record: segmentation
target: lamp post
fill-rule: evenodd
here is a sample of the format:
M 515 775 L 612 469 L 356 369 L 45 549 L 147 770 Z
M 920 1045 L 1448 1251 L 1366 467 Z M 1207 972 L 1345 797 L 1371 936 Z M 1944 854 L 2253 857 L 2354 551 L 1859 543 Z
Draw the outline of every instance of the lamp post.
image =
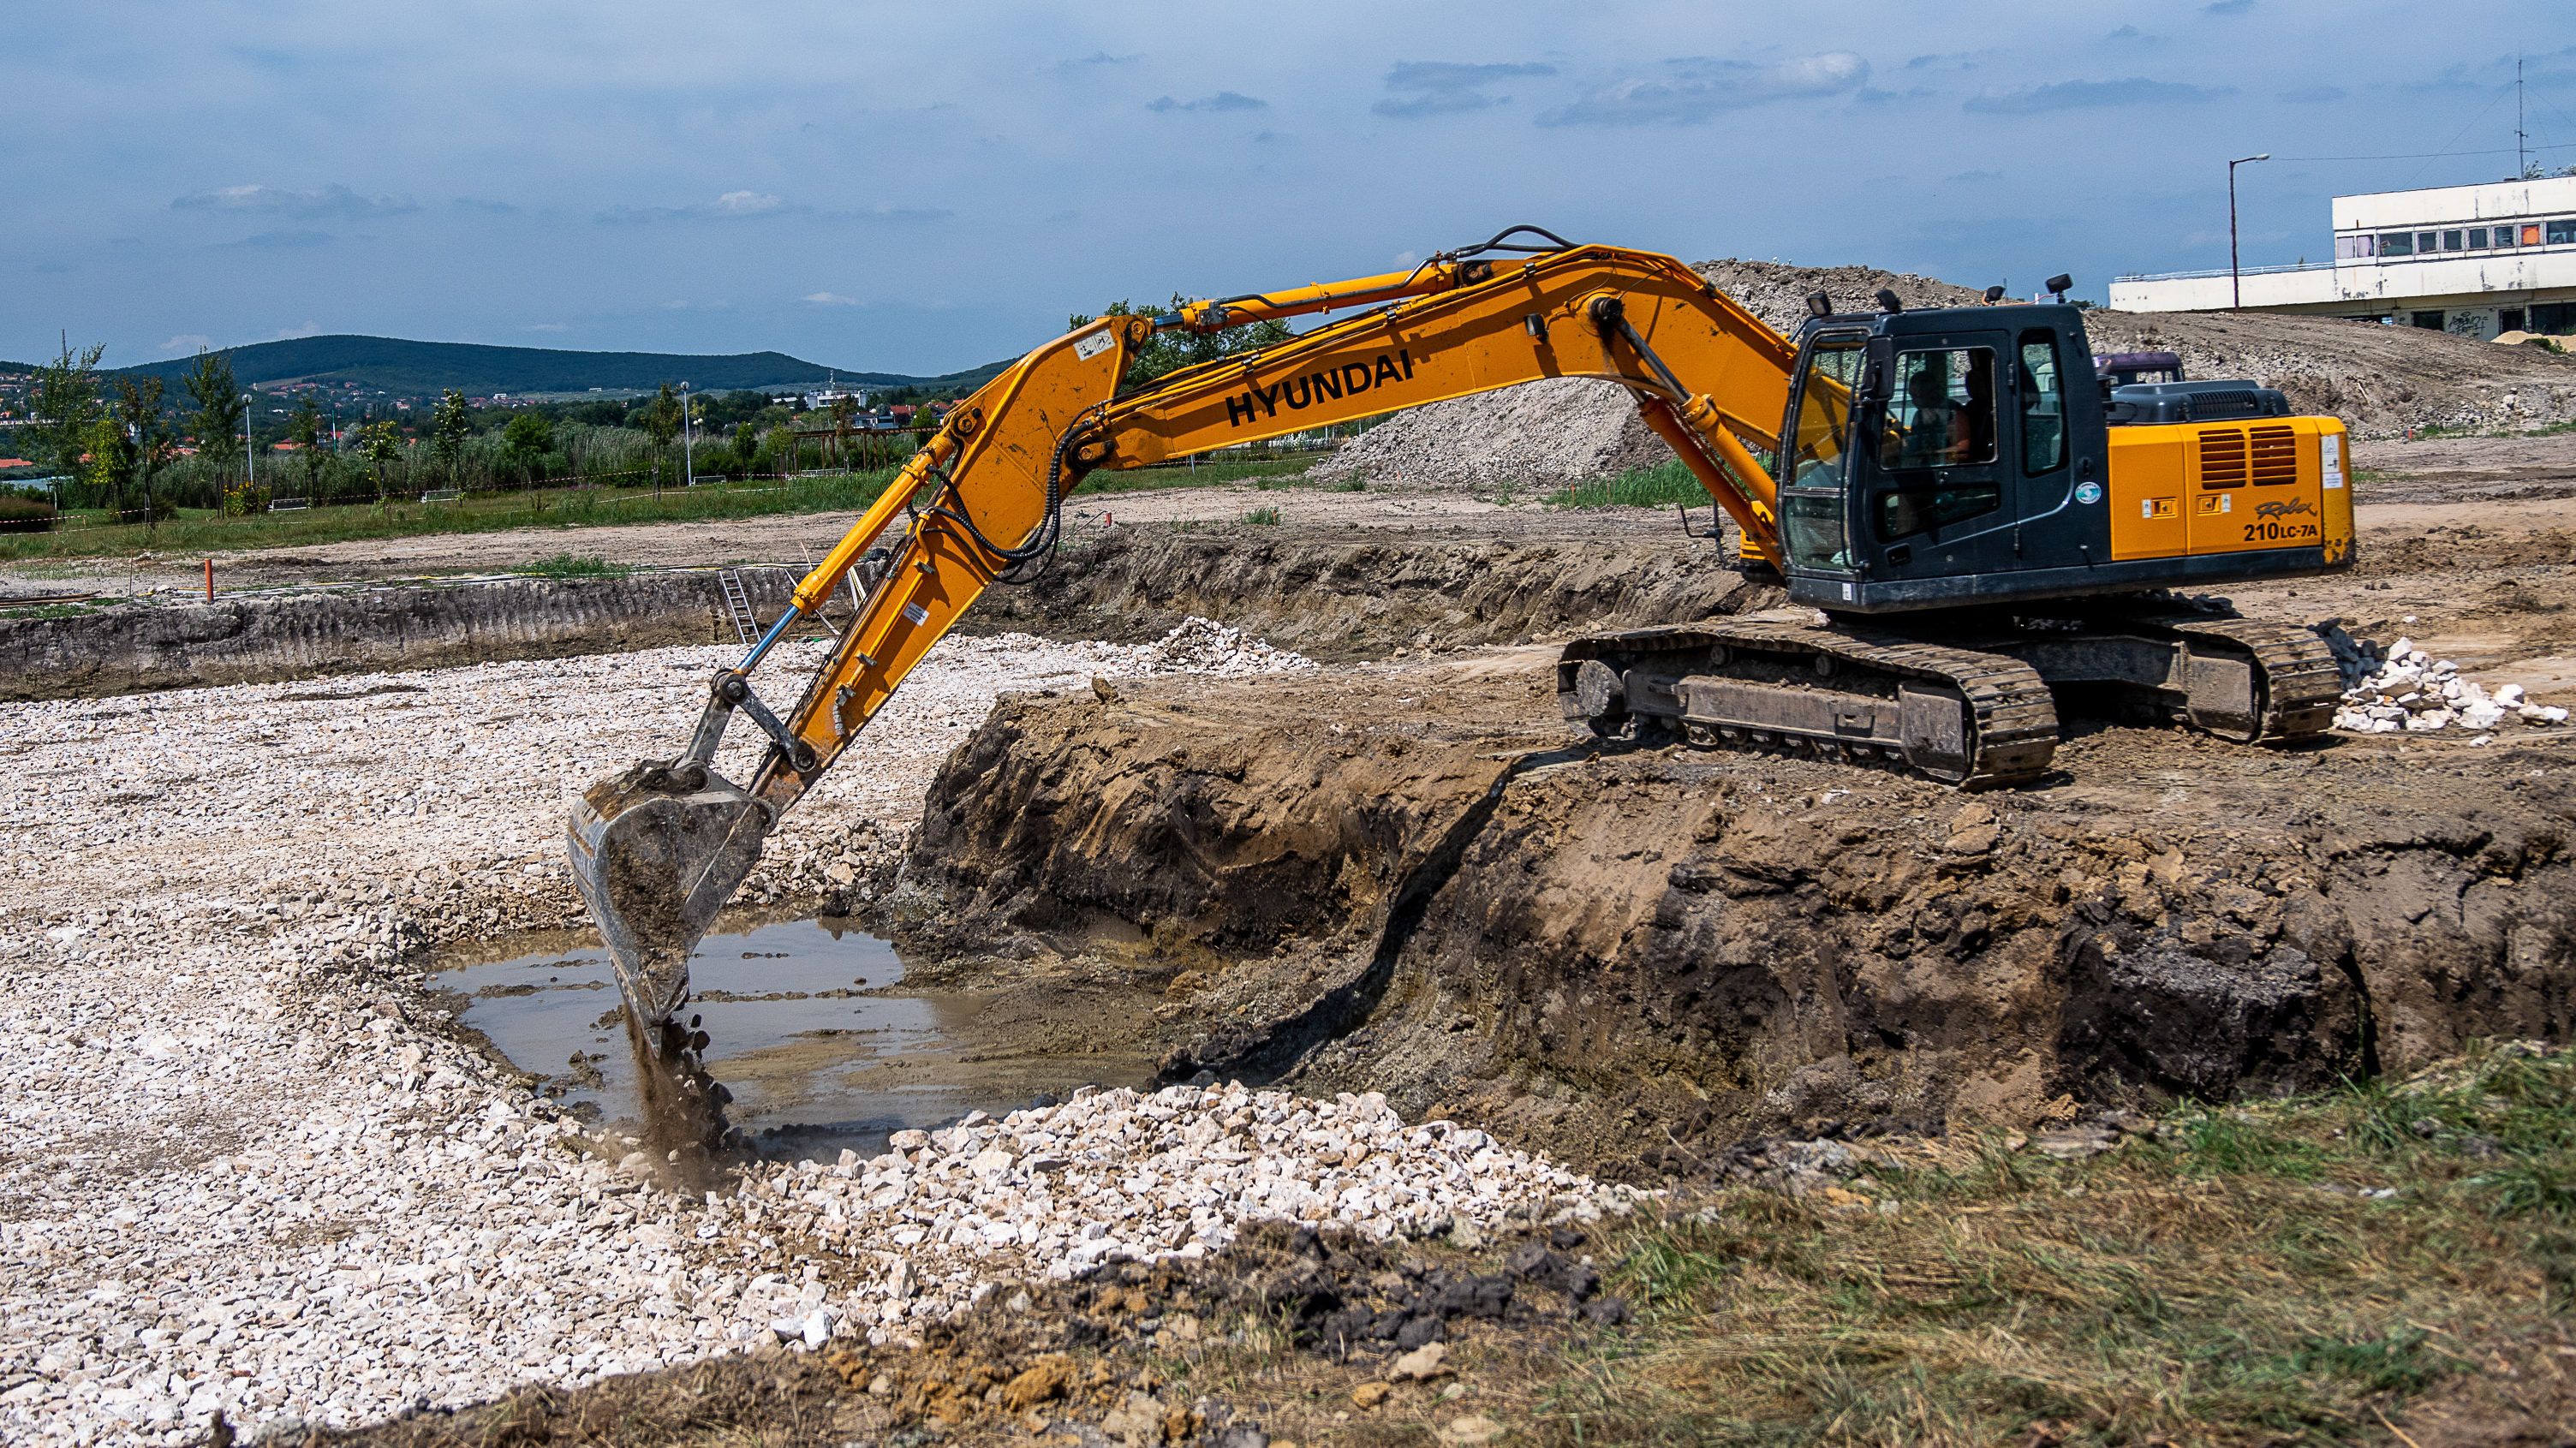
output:
M 689 385 L 685 380 L 680 387 L 681 410 L 683 415 L 684 471 L 684 487 L 694 487 L 693 456 L 693 420 L 691 415 Z
M 252 410 L 253 395 L 246 393 L 242 398 L 245 408 L 246 487 L 255 491 L 256 484 L 254 427 L 255 421 Z
M 2236 167 L 2243 164 L 2270 160 L 2270 152 L 2231 160 L 2228 164 L 2228 181 L 2230 214 L 2231 290 L 2231 310 L 2241 310 L 2241 279 L 2238 258 L 2238 232 L 2236 186 Z

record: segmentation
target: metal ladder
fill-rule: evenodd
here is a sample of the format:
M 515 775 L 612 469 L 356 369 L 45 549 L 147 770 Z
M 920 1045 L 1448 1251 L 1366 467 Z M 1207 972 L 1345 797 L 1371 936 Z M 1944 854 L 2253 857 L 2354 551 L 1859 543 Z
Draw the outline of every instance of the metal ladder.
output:
M 741 644 L 747 648 L 758 640 L 760 633 L 739 569 L 720 569 L 719 578 L 727 614 L 736 629 Z

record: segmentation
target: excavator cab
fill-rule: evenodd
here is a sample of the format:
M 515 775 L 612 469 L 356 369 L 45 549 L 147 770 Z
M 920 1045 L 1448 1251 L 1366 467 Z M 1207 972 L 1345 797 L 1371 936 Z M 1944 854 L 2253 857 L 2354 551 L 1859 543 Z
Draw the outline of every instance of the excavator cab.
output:
M 1803 328 L 1783 436 L 1786 455 L 1776 468 L 1787 579 L 1791 600 L 1839 612 L 1868 615 L 2063 590 L 2046 565 L 2107 557 L 2104 423 L 2092 387 L 2071 385 L 2090 358 L 2079 313 L 2067 305 L 1935 309 L 1819 317 Z

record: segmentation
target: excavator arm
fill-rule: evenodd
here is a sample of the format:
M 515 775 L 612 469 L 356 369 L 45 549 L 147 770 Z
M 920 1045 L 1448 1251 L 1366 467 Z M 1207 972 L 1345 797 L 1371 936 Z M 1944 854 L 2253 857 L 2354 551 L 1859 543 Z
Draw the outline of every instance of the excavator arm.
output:
M 1747 555 L 1778 563 L 1777 486 L 1753 452 L 1774 449 L 1791 381 L 1792 345 L 1673 257 L 1603 246 L 1514 245 L 1508 232 L 1481 247 L 1440 255 L 1407 272 L 1189 304 L 1172 315 L 1103 317 L 1035 349 L 962 402 L 792 596 L 791 606 L 738 666 L 718 674 L 697 732 L 678 760 L 640 765 L 593 787 L 574 811 L 570 834 L 574 875 L 602 928 L 639 1022 L 663 1023 L 685 996 L 685 956 L 757 859 L 761 836 L 840 756 L 932 647 L 989 586 L 1034 578 L 1058 542 L 1064 498 L 1092 471 L 1135 468 L 1550 377 L 1599 377 L 1628 387 L 1643 416 L 1739 526 Z M 854 620 L 783 720 L 761 705 L 747 678 L 769 649 L 881 544 L 890 552 Z M 1193 366 L 1121 395 L 1129 359 L 1159 330 L 1209 331 L 1353 306 L 1369 308 L 1269 347 Z M 734 712 L 749 712 L 773 744 L 747 793 L 712 773 L 713 748 Z

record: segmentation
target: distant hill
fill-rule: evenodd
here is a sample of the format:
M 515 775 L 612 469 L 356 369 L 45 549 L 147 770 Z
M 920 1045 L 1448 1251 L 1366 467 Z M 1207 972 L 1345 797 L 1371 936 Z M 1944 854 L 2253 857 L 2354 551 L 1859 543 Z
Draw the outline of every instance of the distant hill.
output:
M 937 377 L 833 370 L 774 351 L 727 355 L 701 355 L 586 351 L 431 342 L 352 335 L 328 335 L 224 348 L 238 379 L 246 385 L 302 380 L 354 384 L 402 396 L 425 397 L 452 388 L 478 397 L 495 393 L 583 392 L 590 389 L 645 390 L 684 381 L 700 393 L 822 383 L 831 377 L 865 388 L 918 387 L 968 389 L 997 373 L 1004 363 Z M 158 376 L 175 386 L 194 358 L 180 358 L 111 370 L 108 375 Z

